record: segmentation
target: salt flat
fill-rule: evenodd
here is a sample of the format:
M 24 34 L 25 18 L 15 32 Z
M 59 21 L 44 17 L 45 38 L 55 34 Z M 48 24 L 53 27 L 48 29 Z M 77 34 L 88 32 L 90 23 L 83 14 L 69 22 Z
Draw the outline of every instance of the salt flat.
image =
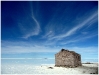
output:
M 8 64 L 4 65 L 1 65 L 1 73 L 4 74 L 92 74 L 90 73 L 95 74 L 93 73 L 97 74 L 98 70 L 98 64 L 96 63 L 92 64 L 81 64 L 83 65 L 75 68 L 69 68 L 59 67 L 55 67 L 54 64 L 44 64 L 37 66 L 39 65 L 26 65 L 22 64 L 18 65 L 19 64 L 15 65 L 13 64 L 7 65 Z

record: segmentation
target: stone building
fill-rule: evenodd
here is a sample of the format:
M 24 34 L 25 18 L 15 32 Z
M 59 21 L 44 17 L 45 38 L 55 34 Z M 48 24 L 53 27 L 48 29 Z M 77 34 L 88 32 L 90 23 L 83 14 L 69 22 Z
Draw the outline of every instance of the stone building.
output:
M 70 68 L 74 67 L 77 67 L 82 65 L 81 62 L 81 55 L 73 51 L 69 51 L 69 50 L 62 49 L 61 51 L 56 54 L 55 55 L 55 66 L 58 67 L 72 67 Z

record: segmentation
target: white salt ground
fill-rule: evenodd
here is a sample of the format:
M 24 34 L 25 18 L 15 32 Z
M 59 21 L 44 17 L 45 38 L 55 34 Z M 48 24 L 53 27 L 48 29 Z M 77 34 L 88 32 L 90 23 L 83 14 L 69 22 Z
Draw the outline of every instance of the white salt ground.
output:
M 14 64 L 10 65 L 2 65 L 1 68 L 1 73 L 4 74 L 85 74 L 96 73 L 98 70 L 98 64 L 96 63 L 92 64 L 81 64 L 83 65 L 75 68 L 70 68 L 58 67 L 54 67 L 53 63 L 52 65 L 50 65 L 48 64 L 39 66 L 31 65 L 12 65 Z M 52 68 L 49 68 L 50 67 Z

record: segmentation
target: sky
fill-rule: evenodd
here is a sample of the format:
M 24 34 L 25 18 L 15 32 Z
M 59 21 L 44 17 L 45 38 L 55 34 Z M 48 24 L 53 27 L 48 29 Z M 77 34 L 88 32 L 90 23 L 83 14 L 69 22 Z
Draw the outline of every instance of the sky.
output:
M 1 57 L 4 58 L 54 58 L 56 53 L 58 53 L 62 48 L 70 50 L 70 51 L 74 51 L 80 54 L 82 59 L 97 59 L 98 57 L 98 1 L 2 1 L 1 4 Z

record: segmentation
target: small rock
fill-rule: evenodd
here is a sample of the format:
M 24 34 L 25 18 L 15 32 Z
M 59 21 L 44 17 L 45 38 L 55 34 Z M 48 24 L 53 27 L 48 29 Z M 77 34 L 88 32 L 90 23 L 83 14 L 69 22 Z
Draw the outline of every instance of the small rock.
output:
M 53 67 L 48 67 L 48 69 L 53 69 Z
M 91 72 L 90 74 L 92 74 Z
M 94 72 L 93 74 L 95 74 Z

